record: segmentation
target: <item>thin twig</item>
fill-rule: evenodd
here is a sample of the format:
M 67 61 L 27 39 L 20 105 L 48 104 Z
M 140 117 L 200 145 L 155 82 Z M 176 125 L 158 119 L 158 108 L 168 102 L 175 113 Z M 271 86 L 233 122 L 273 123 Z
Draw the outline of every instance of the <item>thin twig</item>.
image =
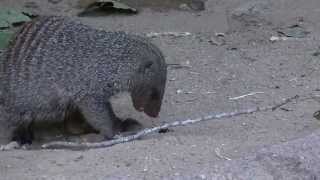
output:
M 232 160 L 232 159 L 226 156 L 221 154 L 221 149 L 219 148 L 215 148 L 215 152 L 218 157 L 222 159 L 228 160 Z
M 239 96 L 236 97 L 232 97 L 228 99 L 230 100 L 237 100 L 245 97 L 254 95 L 258 94 L 262 94 L 265 92 L 251 92 L 251 93 Z
M 181 37 L 193 35 L 189 32 L 161 32 L 159 33 L 155 32 L 151 32 L 146 34 L 147 37 L 151 37 L 151 38 L 153 37 L 166 36 Z
M 257 107 L 240 111 L 236 111 L 228 113 L 212 114 L 194 119 L 180 120 L 182 121 L 175 121 L 170 123 L 166 123 L 160 126 L 145 129 L 133 135 L 122 137 L 112 140 L 95 143 L 85 143 L 63 142 L 53 142 L 42 145 L 42 148 L 51 149 L 62 149 L 64 148 L 76 150 L 84 149 L 88 149 L 108 147 L 113 145 L 132 141 L 155 132 L 165 129 L 178 126 L 183 126 L 200 122 L 205 121 L 211 120 L 231 117 L 258 112 L 266 111 L 270 110 L 274 110 L 290 102 L 295 99 L 297 99 L 300 97 L 297 95 L 292 97 L 285 99 L 279 103 L 273 105 L 262 107 Z

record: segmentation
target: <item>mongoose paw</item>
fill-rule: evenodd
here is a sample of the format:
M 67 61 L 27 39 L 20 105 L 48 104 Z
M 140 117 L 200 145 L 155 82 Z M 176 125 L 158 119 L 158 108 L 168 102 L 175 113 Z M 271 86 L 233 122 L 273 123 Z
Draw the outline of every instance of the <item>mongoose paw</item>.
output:
M 32 144 L 33 136 L 32 134 L 28 133 L 23 133 L 21 134 L 19 133 L 15 135 L 12 139 L 12 141 L 18 142 L 21 145 L 26 145 L 24 144 L 30 145 Z
M 120 132 L 123 136 L 130 135 L 134 134 L 142 129 L 143 129 L 143 125 L 136 120 L 129 118 L 127 119 L 121 123 L 120 128 Z
M 21 148 L 20 144 L 16 141 L 13 141 L 5 145 L 0 145 L 0 151 L 8 151 Z

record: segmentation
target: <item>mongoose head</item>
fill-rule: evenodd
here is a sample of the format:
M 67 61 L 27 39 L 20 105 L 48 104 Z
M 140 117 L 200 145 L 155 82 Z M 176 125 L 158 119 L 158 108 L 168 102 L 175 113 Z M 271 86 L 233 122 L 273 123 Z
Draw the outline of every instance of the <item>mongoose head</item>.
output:
M 163 56 L 159 50 L 154 46 L 152 49 L 154 53 L 151 56 L 149 52 L 148 55 L 145 55 L 140 63 L 138 68 L 134 76 L 133 82 L 134 85 L 132 89 L 131 94 L 132 99 L 135 109 L 146 114 L 151 117 L 157 117 L 160 111 L 166 84 L 166 80 L 167 72 L 165 61 Z

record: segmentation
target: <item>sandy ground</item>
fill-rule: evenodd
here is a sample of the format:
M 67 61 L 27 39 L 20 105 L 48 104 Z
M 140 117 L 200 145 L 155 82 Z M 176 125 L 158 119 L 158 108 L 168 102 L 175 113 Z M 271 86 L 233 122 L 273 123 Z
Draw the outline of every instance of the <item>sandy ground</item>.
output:
M 133 111 L 126 101 L 117 101 L 114 105 L 120 116 L 132 116 L 147 126 L 160 125 L 161 123 L 198 117 L 210 113 L 228 112 L 271 104 L 289 96 L 311 94 L 320 96 L 320 55 L 320 35 L 319 27 L 320 1 L 316 0 L 249 1 L 245 0 L 207 0 L 205 11 L 196 12 L 172 10 L 160 11 L 145 9 L 135 16 L 114 15 L 94 17 L 80 17 L 81 21 L 94 27 L 109 30 L 121 30 L 141 34 L 153 32 L 190 32 L 192 35 L 181 37 L 159 36 L 152 39 L 159 46 L 165 55 L 167 63 L 178 63 L 186 66 L 179 68 L 170 66 L 168 70 L 168 80 L 164 102 L 159 118 L 152 119 Z M 251 162 L 250 158 L 261 154 L 261 149 L 270 147 L 271 151 L 284 144 L 287 149 L 281 153 L 291 157 L 296 155 L 295 151 L 289 152 L 290 149 L 299 148 L 305 138 L 313 137 L 307 149 L 300 149 L 300 153 L 310 153 L 307 157 L 319 159 L 319 122 L 313 117 L 313 113 L 320 109 L 319 98 L 299 99 L 273 111 L 216 120 L 185 127 L 174 128 L 168 133 L 152 135 L 140 140 L 107 148 L 83 151 L 57 150 L 19 150 L 0 152 L 0 179 L 8 180 L 27 179 L 173 179 L 255 179 L 320 179 L 319 164 L 318 160 L 303 170 L 291 167 L 292 173 L 298 176 L 286 176 L 280 173 L 284 167 L 298 166 L 306 162 L 278 160 L 289 163 L 265 165 L 267 160 L 254 161 L 250 166 L 246 162 Z M 76 12 L 71 3 L 64 0 L 57 4 L 39 0 L 37 10 L 44 14 L 54 14 L 74 16 Z M 287 30 L 291 25 L 298 25 L 310 33 L 301 38 L 292 38 L 271 42 L 270 37 L 279 35 L 276 31 Z M 1 0 L 1 6 L 22 7 L 27 1 L 17 1 Z M 234 100 L 229 98 L 240 96 L 253 92 L 264 92 Z M 256 172 L 245 176 L 237 175 L 236 171 L 244 173 L 246 168 Z M 295 146 L 289 146 L 292 140 Z M 223 36 L 216 35 L 223 32 Z

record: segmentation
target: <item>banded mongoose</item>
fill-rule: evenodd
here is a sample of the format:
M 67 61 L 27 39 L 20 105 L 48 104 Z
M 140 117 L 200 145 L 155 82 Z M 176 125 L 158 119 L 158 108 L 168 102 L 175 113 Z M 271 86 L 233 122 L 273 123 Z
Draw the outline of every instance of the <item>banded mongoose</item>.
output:
M 118 120 L 113 111 L 109 101 L 110 97 L 120 92 L 126 91 L 130 93 L 135 109 L 142 111 L 152 117 L 158 117 L 165 89 L 167 72 L 164 56 L 159 49 L 148 40 L 139 36 L 120 32 L 109 32 L 95 29 L 66 17 L 50 16 L 43 16 L 26 23 L 16 35 L 5 53 L 5 59 L 0 62 L 1 101 L 5 113 L 1 118 L 0 131 L 7 132 L 5 136 L 9 141 L 16 141 L 22 144 L 31 143 L 33 139 L 32 126 L 35 122 L 59 120 L 64 121 L 71 117 L 70 114 L 77 112 L 81 114 L 87 123 L 106 138 L 110 140 L 115 134 L 115 128 Z

